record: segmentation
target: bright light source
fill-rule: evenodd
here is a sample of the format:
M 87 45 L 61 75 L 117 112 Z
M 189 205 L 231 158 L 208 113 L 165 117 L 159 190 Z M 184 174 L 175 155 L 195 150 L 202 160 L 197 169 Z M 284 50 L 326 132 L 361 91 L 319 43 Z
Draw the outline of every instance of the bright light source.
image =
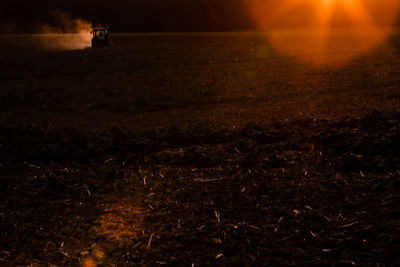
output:
M 334 1 L 335 0 L 320 0 L 323 4 L 328 5 L 332 4 Z
M 321 60 L 321 55 L 334 54 L 334 51 L 352 49 L 346 53 L 347 60 L 366 53 L 383 42 L 391 32 L 396 23 L 400 7 L 400 1 L 395 0 L 291 0 L 245 0 L 249 12 L 258 28 L 263 31 L 268 31 L 267 40 L 280 53 L 294 57 L 305 50 L 309 55 L 306 61 L 319 65 L 335 65 L 334 60 Z M 308 34 L 295 34 L 293 29 L 309 30 Z M 347 38 L 342 38 L 337 34 L 339 29 Z

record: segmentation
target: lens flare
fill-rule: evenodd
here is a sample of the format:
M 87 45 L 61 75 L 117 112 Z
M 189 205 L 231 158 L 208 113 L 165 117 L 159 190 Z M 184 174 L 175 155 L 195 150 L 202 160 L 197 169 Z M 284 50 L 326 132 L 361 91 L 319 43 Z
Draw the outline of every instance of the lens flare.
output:
M 396 0 L 277 0 L 245 0 L 246 6 L 258 29 L 264 33 L 269 43 L 278 53 L 309 63 L 319 66 L 331 66 L 345 64 L 354 58 L 365 54 L 384 42 L 395 27 L 400 7 L 400 1 Z M 335 58 L 334 54 L 340 54 L 340 58 Z

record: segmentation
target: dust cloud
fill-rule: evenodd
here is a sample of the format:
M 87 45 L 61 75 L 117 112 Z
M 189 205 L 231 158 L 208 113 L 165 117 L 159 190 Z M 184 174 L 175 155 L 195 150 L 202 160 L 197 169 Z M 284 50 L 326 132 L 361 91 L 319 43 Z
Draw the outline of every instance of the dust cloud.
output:
M 48 19 L 44 23 L 43 21 L 34 23 L 34 34 L 23 34 L 16 23 L 12 24 L 2 23 L 3 28 L 7 25 L 9 29 L 5 35 L 0 35 L 0 54 L 12 54 L 31 51 L 37 51 L 72 50 L 83 49 L 91 46 L 91 36 L 90 32 L 92 28 L 92 23 L 80 18 L 74 18 L 70 13 L 60 10 L 52 10 Z
M 60 10 L 55 10 L 51 12 L 52 23 L 38 23 L 38 29 L 39 35 L 43 48 L 54 50 L 67 50 L 82 49 L 90 46 L 91 38 L 90 32 L 92 28 L 92 23 L 80 18 L 74 18 L 67 12 Z

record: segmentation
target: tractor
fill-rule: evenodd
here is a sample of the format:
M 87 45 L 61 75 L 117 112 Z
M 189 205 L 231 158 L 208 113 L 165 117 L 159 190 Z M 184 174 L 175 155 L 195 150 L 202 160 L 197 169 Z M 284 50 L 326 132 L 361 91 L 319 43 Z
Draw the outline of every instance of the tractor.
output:
M 96 28 L 93 28 L 92 32 L 91 30 L 92 38 L 92 48 L 107 47 L 111 47 L 111 42 L 110 35 L 108 31 L 108 27 L 100 27 Z

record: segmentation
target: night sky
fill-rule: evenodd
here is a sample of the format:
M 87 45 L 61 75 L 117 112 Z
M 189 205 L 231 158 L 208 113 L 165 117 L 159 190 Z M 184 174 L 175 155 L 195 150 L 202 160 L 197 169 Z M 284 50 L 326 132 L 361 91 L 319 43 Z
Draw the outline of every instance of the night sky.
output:
M 256 28 L 246 6 L 245 2 L 257 2 L 267 6 L 265 16 L 269 16 L 268 11 L 281 4 L 285 0 L 115 0 L 111 1 L 97 0 L 42 0 L 38 1 L 26 0 L 1 0 L 0 19 L 0 33 L 27 33 L 38 32 L 39 25 L 45 23 L 50 25 L 57 26 L 57 20 L 54 16 L 54 10 L 61 10 L 74 18 L 81 18 L 96 24 L 110 25 L 112 32 L 152 32 L 185 31 L 232 31 L 251 30 Z M 395 0 L 356 0 L 361 3 L 379 24 L 384 24 L 388 10 L 392 6 L 382 2 L 395 2 Z M 303 0 L 297 7 L 298 14 L 287 16 L 293 20 L 290 25 L 300 25 L 310 17 L 310 11 L 319 0 L 315 2 Z M 342 26 L 344 20 L 339 14 L 333 14 L 333 21 L 336 21 L 336 25 Z M 346 19 L 351 21 L 351 17 Z
M 114 32 L 128 32 L 200 31 L 209 31 L 244 30 L 254 28 L 241 0 L 135 0 L 115 0 L 111 1 L 95 0 L 43 0 L 39 1 L 23 0 L 2 0 L 2 7 L 0 11 L 0 33 L 14 33 L 33 32 L 37 31 L 37 25 L 41 23 L 55 23 L 51 12 L 56 9 L 68 12 L 74 18 L 82 18 L 94 23 L 109 24 Z

